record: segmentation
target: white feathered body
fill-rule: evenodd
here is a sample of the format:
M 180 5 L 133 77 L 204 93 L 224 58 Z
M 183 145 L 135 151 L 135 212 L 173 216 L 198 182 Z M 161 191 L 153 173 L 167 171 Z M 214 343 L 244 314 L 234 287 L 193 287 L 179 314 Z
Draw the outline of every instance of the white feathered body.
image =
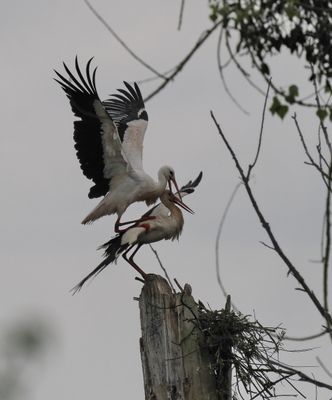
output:
M 178 239 L 182 231 L 184 223 L 182 212 L 174 205 L 172 204 L 169 215 L 159 215 L 154 218 L 156 219 L 149 220 L 141 223 L 137 226 L 129 229 L 124 233 L 121 239 L 121 246 L 126 244 L 131 245 L 135 243 L 146 244 L 156 242 L 162 240 L 171 240 Z
M 167 182 L 166 178 L 162 177 L 158 182 L 154 181 L 151 177 L 142 170 L 133 170 L 128 173 L 115 176 L 112 180 L 110 186 L 110 190 L 106 195 L 99 203 L 87 216 L 82 222 L 83 224 L 91 222 L 105 215 L 117 214 L 120 217 L 131 203 L 145 201 L 148 206 L 155 203 L 165 189 Z

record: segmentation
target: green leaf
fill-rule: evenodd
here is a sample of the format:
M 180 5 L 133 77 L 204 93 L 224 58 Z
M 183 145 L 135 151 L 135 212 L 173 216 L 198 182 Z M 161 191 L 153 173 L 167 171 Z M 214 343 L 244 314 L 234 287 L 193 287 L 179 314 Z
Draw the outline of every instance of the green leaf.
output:
M 285 97 L 286 101 L 292 104 L 295 102 L 295 98 L 299 95 L 299 91 L 297 86 L 295 85 L 290 85 L 288 89 L 288 93 Z
M 282 119 L 284 118 L 287 113 L 289 108 L 288 106 L 281 103 L 280 102 L 277 96 L 274 96 L 273 99 L 272 104 L 269 110 L 272 114 L 272 115 L 276 114 Z
M 270 71 L 269 67 L 266 63 L 262 62 L 261 67 L 261 72 L 265 75 L 270 75 Z
M 210 7 L 210 13 L 209 17 L 212 22 L 215 22 L 217 19 L 219 15 L 219 8 L 218 4 L 211 4 Z
M 294 2 L 288 2 L 290 3 L 286 5 L 285 10 L 286 13 L 289 19 L 292 20 L 296 16 L 298 16 L 298 8 L 295 4 L 291 4 Z
M 295 97 L 299 95 L 299 91 L 297 86 L 296 85 L 292 85 L 290 86 L 289 87 L 289 95 L 293 97 Z
M 325 121 L 324 120 L 328 115 L 328 111 L 326 109 L 320 108 L 316 111 L 316 114 L 321 121 Z

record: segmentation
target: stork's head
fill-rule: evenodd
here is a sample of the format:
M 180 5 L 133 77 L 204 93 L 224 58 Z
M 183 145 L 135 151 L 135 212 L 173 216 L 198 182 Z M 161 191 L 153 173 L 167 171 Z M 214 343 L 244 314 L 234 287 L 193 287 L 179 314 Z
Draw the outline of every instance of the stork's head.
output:
M 160 200 L 165 204 L 168 201 L 176 204 L 182 208 L 187 211 L 191 214 L 195 214 L 194 211 L 181 200 L 179 199 L 178 195 L 173 194 L 170 190 L 165 190 L 165 192 L 160 196 Z
M 172 193 L 172 188 L 171 184 L 173 183 L 176 189 L 176 191 L 179 195 L 181 199 L 181 197 L 178 185 L 177 184 L 175 176 L 175 172 L 173 168 L 169 166 L 164 166 L 160 168 L 159 172 L 159 176 L 165 178 L 169 186 L 169 189 Z

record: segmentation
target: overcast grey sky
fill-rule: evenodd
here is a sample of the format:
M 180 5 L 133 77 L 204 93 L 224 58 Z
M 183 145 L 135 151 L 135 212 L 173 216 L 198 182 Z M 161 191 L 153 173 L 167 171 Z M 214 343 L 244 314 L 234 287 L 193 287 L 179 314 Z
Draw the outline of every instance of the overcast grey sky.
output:
M 83 64 L 93 55 L 98 66 L 97 87 L 103 99 L 122 85 L 122 80 L 133 81 L 151 77 L 150 73 L 129 56 L 91 13 L 83 1 L 13 1 L 2 3 L 0 16 L 1 48 L 1 135 L 0 156 L 1 176 L 1 239 L 0 324 L 5 326 L 24 316 L 41 315 L 54 326 L 58 339 L 57 351 L 52 353 L 40 372 L 31 382 L 31 399 L 38 400 L 109 398 L 144 399 L 138 340 L 140 335 L 138 304 L 133 299 L 141 291 L 141 284 L 134 280 L 135 272 L 121 260 L 100 275 L 74 298 L 67 291 L 101 261 L 101 253 L 95 249 L 113 235 L 114 217 L 104 218 L 90 226 L 81 226 L 80 221 L 97 203 L 87 198 L 90 182 L 82 175 L 73 146 L 73 116 L 65 95 L 53 80 L 53 68 L 62 71 L 62 60 L 72 67 L 76 53 Z M 145 138 L 144 169 L 154 177 L 162 164 L 174 166 L 179 184 L 183 184 L 203 170 L 203 180 L 195 194 L 187 198 L 188 205 L 196 211 L 195 216 L 186 215 L 184 231 L 179 242 L 161 242 L 155 245 L 170 275 L 192 285 L 194 297 L 221 309 L 225 301 L 216 282 L 214 244 L 220 217 L 239 176 L 213 125 L 209 113 L 212 108 L 244 164 L 252 160 L 257 141 L 264 98 L 249 87 L 233 67 L 225 73 L 233 94 L 250 113 L 247 117 L 228 98 L 219 80 L 215 54 L 217 38 L 216 32 L 174 82 L 146 105 L 149 116 L 149 127 Z M 283 122 L 267 113 L 262 154 L 254 173 L 253 187 L 261 206 L 286 252 L 320 294 L 321 266 L 309 261 L 318 259 L 324 197 L 321 184 L 314 171 L 303 165 L 304 158 L 290 114 Z M 267 239 L 261 228 L 244 192 L 240 191 L 232 206 L 222 235 L 221 272 L 224 284 L 241 311 L 246 314 L 254 314 L 265 325 L 283 324 L 289 335 L 297 336 L 318 333 L 321 322 L 306 296 L 294 290 L 295 284 L 278 258 L 258 241 Z M 93 4 L 116 31 L 140 56 L 161 72 L 174 66 L 193 45 L 203 30 L 210 25 L 207 15 L 207 2 L 186 2 L 182 31 L 176 31 L 180 1 L 143 0 L 132 2 L 117 0 L 94 0 Z M 273 78 L 277 84 L 305 83 L 306 77 L 301 63 L 286 55 L 275 62 Z M 331 347 L 324 347 L 324 341 L 315 341 L 320 349 L 305 356 L 291 356 L 295 365 L 314 365 L 316 353 L 331 367 Z M 146 272 L 161 273 L 152 251 L 145 247 L 137 256 L 136 261 Z M 298 109 L 298 117 L 308 137 L 314 137 L 316 126 L 312 111 Z M 127 216 L 136 216 L 145 211 L 144 205 L 133 205 Z M 140 85 L 144 96 L 152 90 L 156 82 Z M 321 391 L 318 399 L 327 399 L 327 392 Z

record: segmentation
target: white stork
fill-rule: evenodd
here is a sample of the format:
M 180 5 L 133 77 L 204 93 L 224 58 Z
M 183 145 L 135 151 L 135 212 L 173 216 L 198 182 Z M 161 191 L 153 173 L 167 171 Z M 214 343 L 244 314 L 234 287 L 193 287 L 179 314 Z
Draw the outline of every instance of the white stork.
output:
M 98 248 L 106 249 L 104 255 L 105 259 L 91 272 L 74 287 L 71 290 L 74 294 L 79 291 L 88 280 L 97 275 L 111 263 L 116 262 L 121 253 L 123 257 L 143 278 L 146 278 L 146 274 L 132 259 L 142 245 L 162 240 L 171 240 L 178 239 L 182 231 L 184 222 L 182 212 L 175 204 L 179 205 L 187 211 L 193 213 L 191 209 L 180 200 L 180 195 L 184 196 L 193 192 L 201 180 L 202 174 L 201 172 L 194 182 L 190 181 L 187 185 L 183 186 L 180 191 L 176 196 L 167 190 L 160 196 L 161 203 L 152 208 L 141 217 L 144 218 L 152 216 L 154 219 L 138 222 L 133 226 L 126 229 L 106 243 Z M 136 248 L 129 258 L 127 256 L 128 252 L 136 246 Z
M 161 167 L 158 173 L 158 182 L 154 181 L 143 169 L 142 156 L 144 137 L 148 122 L 148 117 L 140 90 L 135 82 L 133 87 L 124 81 L 125 89 L 117 89 L 121 94 L 113 94 L 109 100 L 102 102 L 98 95 L 95 81 L 96 67 L 91 74 L 90 66 L 92 58 L 88 61 L 84 77 L 81 71 L 76 57 L 75 62 L 76 76 L 71 72 L 64 62 L 63 64 L 68 78 L 55 71 L 59 79 L 54 79 L 59 83 L 69 99 L 73 113 L 79 118 L 74 123 L 74 135 L 75 147 L 81 168 L 85 176 L 94 181 L 94 186 L 90 188 L 88 198 L 95 198 L 105 196 L 99 203 L 83 220 L 83 224 L 90 223 L 103 216 L 116 213 L 118 217 L 115 226 L 115 231 L 119 233 L 119 226 L 130 222 L 120 223 L 121 217 L 129 205 L 138 201 L 145 201 L 148 205 L 153 204 L 164 191 L 168 182 L 170 190 L 172 181 L 178 191 L 178 189 L 173 168 L 166 166 Z

